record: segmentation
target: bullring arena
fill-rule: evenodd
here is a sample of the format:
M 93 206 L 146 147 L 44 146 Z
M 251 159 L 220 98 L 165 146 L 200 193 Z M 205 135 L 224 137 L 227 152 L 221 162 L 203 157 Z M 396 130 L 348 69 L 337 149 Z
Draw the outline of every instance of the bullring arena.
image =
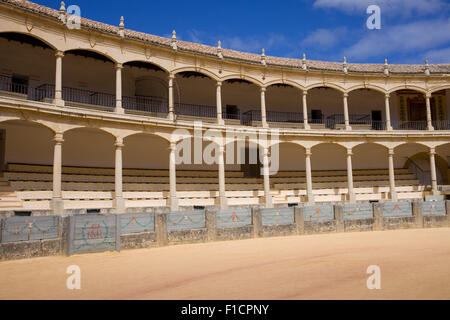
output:
M 1 298 L 238 298 L 284 299 L 321 298 L 449 298 L 449 266 L 450 168 L 450 64 L 407 65 L 342 63 L 308 60 L 305 55 L 293 60 L 226 49 L 177 40 L 175 30 L 169 39 L 126 29 L 123 17 L 113 26 L 82 18 L 79 29 L 66 26 L 70 19 L 63 2 L 58 10 L 19 0 L 0 0 L 0 113 L 0 260 L 36 259 L 0 262 Z M 66 266 L 79 263 L 85 275 L 85 288 L 80 293 L 65 291 Z M 366 290 L 367 266 L 380 264 L 386 286 L 380 292 Z M 39 277 L 27 276 L 28 270 L 41 269 Z M 254 278 L 262 274 L 267 275 L 266 282 Z M 117 275 L 118 283 L 105 280 Z

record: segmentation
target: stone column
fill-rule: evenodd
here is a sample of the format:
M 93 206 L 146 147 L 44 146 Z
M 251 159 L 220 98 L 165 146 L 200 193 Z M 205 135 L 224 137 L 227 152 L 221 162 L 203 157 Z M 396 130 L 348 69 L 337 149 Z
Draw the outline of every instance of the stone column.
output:
M 222 99 L 221 94 L 222 82 L 220 81 L 218 81 L 216 85 L 216 98 L 217 116 L 217 122 L 219 125 L 223 125 L 224 123 L 224 121 L 222 117 Z
M 168 118 L 169 120 L 173 120 L 175 119 L 174 100 L 173 83 L 175 78 L 175 75 L 174 74 L 170 74 L 168 80 Z
M 268 127 L 266 115 L 266 111 L 265 96 L 266 88 L 261 88 L 261 119 L 262 125 L 265 129 L 266 128 Z
M 122 106 L 122 73 L 123 65 L 119 63 L 117 63 L 115 67 L 116 71 L 116 106 L 115 111 L 120 114 L 124 114 L 124 110 Z
M 302 207 L 294 207 L 294 219 L 296 227 L 297 233 L 298 234 L 304 234 L 304 208 Z
M 334 218 L 336 226 L 336 232 L 344 232 L 345 230 L 344 211 L 344 209 L 342 205 L 334 205 Z
M 56 62 L 55 83 L 55 97 L 54 102 L 56 106 L 63 107 L 64 105 L 64 101 L 62 97 L 62 58 L 64 57 L 64 53 L 61 51 L 57 51 L 55 55 L 56 57 Z
M 227 207 L 226 189 L 225 186 L 225 175 L 224 154 L 224 146 L 220 146 L 219 149 L 218 159 L 219 175 L 219 205 L 220 209 L 226 209 Z
M 117 138 L 115 145 L 115 192 L 114 205 L 116 213 L 125 213 L 125 203 L 123 197 L 123 189 L 122 158 L 123 140 L 122 138 Z
M 265 206 L 267 208 L 272 208 L 272 199 L 270 193 L 270 176 L 269 167 L 268 152 L 268 148 L 265 147 L 263 150 L 263 170 L 264 186 Z
M 426 108 L 427 126 L 427 130 L 432 131 L 434 130 L 434 128 L 432 124 L 431 106 L 430 104 L 431 94 L 426 93 L 428 94 L 425 95 L 426 101 Z
M 178 209 L 178 201 L 176 187 L 176 161 L 175 157 L 176 147 L 176 143 L 171 141 L 170 146 L 169 166 L 170 182 L 170 193 L 169 197 L 170 209 L 172 211 L 177 211 Z
M 354 192 L 353 183 L 352 164 L 352 154 L 353 156 L 352 149 L 350 148 L 348 149 L 347 150 L 347 166 L 348 186 L 348 200 L 352 203 L 356 201 Z
M 396 202 L 398 199 L 395 184 L 395 179 L 394 160 L 394 149 L 390 148 L 389 148 L 388 152 L 389 172 L 390 190 L 391 200 Z
M 432 193 L 433 195 L 437 195 L 439 194 L 437 184 L 436 166 L 435 163 L 435 155 L 436 153 L 435 148 L 430 148 L 430 154 L 429 152 L 430 158 L 430 163 L 431 181 Z
M 385 96 L 385 104 L 386 122 L 386 129 L 387 131 L 391 131 L 393 130 L 391 122 L 390 109 L 390 103 L 389 98 L 390 100 L 390 96 L 391 95 L 387 94 Z
M 261 208 L 252 208 L 252 218 L 253 232 L 253 236 L 256 238 L 262 237 L 263 235 L 262 215 Z
M 305 90 L 303 92 L 303 112 L 304 125 L 304 129 L 310 129 L 310 126 L 308 122 L 308 115 L 307 100 L 307 96 L 308 92 L 309 91 Z
M 376 231 L 382 231 L 384 228 L 384 223 L 383 212 L 381 203 L 373 203 L 373 217 L 374 221 L 373 230 Z
M 348 93 L 344 93 L 343 96 L 344 113 L 345 129 L 346 130 L 352 130 L 352 129 L 349 122 L 348 102 Z
M 62 133 L 55 133 L 53 141 L 54 141 L 54 151 L 53 174 L 53 185 L 52 206 L 53 214 L 57 215 L 61 215 L 64 211 L 64 207 L 62 197 L 62 143 L 64 142 Z
M 310 148 L 307 148 L 305 151 L 306 165 L 305 163 L 306 174 L 307 194 L 308 203 L 314 203 L 314 198 L 312 180 L 311 158 L 312 153 Z

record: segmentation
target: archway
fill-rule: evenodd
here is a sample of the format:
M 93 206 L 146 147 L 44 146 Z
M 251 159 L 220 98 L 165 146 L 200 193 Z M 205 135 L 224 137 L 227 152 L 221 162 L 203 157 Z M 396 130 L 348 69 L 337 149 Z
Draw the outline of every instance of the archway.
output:
M 337 128 L 344 128 L 344 122 L 343 92 L 335 88 L 328 86 L 317 86 L 308 90 L 307 103 L 310 122 L 317 125 L 323 124 L 328 128 L 334 129 Z
M 379 91 L 367 88 L 360 88 L 350 92 L 348 98 L 349 118 L 350 124 L 353 129 L 365 129 L 382 130 L 386 129 L 385 95 Z
M 267 122 L 271 122 L 278 127 L 286 127 L 303 128 L 303 121 L 304 123 L 302 104 L 302 92 L 297 88 L 289 84 L 278 83 L 267 86 L 266 93 L 266 114 Z
M 2 49 L 0 53 L 0 91 L 5 91 L 16 97 L 33 100 L 41 100 L 45 98 L 42 94 L 42 89 L 49 84 L 54 83 L 55 75 L 55 53 L 54 48 L 41 40 L 33 36 L 20 33 L 10 32 L 0 33 L 0 46 Z
M 235 121 L 245 125 L 261 126 L 261 95 L 259 86 L 247 80 L 236 78 L 224 80 L 222 87 L 222 102 L 223 118 Z

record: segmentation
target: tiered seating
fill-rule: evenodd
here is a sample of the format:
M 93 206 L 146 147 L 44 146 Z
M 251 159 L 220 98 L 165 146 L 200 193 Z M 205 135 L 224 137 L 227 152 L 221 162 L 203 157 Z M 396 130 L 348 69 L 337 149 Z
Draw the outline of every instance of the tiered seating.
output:
M 66 208 L 111 208 L 114 196 L 114 168 L 105 168 L 62 167 L 62 189 Z M 27 209 L 49 209 L 52 192 L 52 166 L 40 165 L 9 164 L 4 175 Z M 123 169 L 123 189 L 127 207 L 166 206 L 169 190 L 169 170 L 131 169 Z M 177 170 L 177 193 L 180 205 L 214 205 L 218 197 L 218 171 L 187 171 Z M 226 175 L 226 188 L 229 205 L 250 205 L 260 203 L 264 195 L 262 178 L 246 178 L 243 172 L 229 171 Z M 305 172 L 297 171 L 284 171 L 270 177 L 271 190 L 275 203 L 293 203 L 306 201 L 306 181 Z M 355 170 L 353 174 L 355 191 L 357 200 L 381 200 L 389 198 L 389 179 L 388 170 Z M 313 185 L 316 202 L 343 201 L 347 192 L 347 171 L 313 171 Z M 396 174 L 396 184 L 400 199 L 422 198 L 423 190 L 415 176 L 404 169 L 397 169 Z

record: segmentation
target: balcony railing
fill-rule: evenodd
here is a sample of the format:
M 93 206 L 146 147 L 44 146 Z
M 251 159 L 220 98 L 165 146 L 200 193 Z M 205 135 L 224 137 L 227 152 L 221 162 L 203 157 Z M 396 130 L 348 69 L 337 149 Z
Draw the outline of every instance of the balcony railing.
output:
M 448 120 L 433 120 L 432 123 L 434 129 L 437 130 L 449 130 L 450 128 L 450 121 Z
M 168 104 L 167 100 L 155 97 L 139 96 L 132 97 L 124 96 L 122 99 L 122 104 L 124 109 L 134 111 L 150 113 L 154 113 L 164 115 L 168 113 Z
M 392 124 L 393 129 L 398 130 L 427 130 L 427 121 L 393 121 Z
M 203 118 L 216 118 L 217 116 L 217 108 L 212 106 L 201 105 L 191 104 L 180 103 L 176 103 L 174 107 L 175 107 L 175 113 L 178 115 L 182 115 Z
M 69 102 L 81 103 L 82 104 L 95 105 L 113 108 L 115 107 L 115 95 L 106 93 L 98 92 L 87 90 L 68 87 L 62 87 L 62 99 Z M 48 84 L 39 86 L 36 90 L 36 96 L 40 98 L 39 100 L 42 100 L 46 98 L 50 99 L 54 99 L 55 95 L 55 89 L 54 85 Z

